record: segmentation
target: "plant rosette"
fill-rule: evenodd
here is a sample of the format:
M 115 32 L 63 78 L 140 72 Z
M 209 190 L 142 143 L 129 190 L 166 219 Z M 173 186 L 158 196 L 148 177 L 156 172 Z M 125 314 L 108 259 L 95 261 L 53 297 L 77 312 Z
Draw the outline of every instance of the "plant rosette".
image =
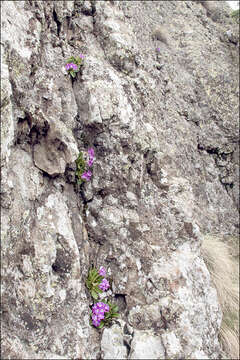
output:
M 105 268 L 101 267 L 100 268 L 98 272 L 93 266 L 93 268 L 89 270 L 88 276 L 86 281 L 86 285 L 93 299 L 97 300 L 99 296 L 99 294 L 101 294 L 109 289 L 110 285 L 107 279 L 105 278 L 106 272 Z
M 99 286 L 104 278 L 104 277 L 100 275 L 98 271 L 94 268 L 90 269 L 88 275 L 86 282 L 86 285 L 92 297 L 96 300 L 98 299 L 98 294 L 103 292 L 104 291 L 100 289 Z
M 80 71 L 80 68 L 83 64 L 84 55 L 82 54 L 79 55 L 81 56 L 74 58 L 76 57 L 71 56 L 71 57 L 67 59 L 65 66 L 65 68 L 72 77 L 73 78 L 77 77 L 76 76 L 76 73 Z
M 91 308 L 90 319 L 90 324 L 100 329 L 104 326 L 110 324 L 115 317 L 116 319 L 119 315 L 117 311 L 118 311 L 118 307 L 107 300 L 102 300 L 93 304 Z M 102 265 L 99 270 L 93 267 L 89 269 L 88 276 L 86 282 L 86 286 L 90 292 L 90 293 L 94 300 L 98 299 L 104 291 L 107 291 L 110 287 L 108 280 L 104 277 L 108 274 L 106 270 Z
M 76 161 L 76 176 L 77 182 L 80 186 L 84 181 L 90 181 L 92 175 L 92 171 L 89 169 L 93 166 L 94 158 L 94 150 L 95 149 L 91 148 L 86 152 L 80 152 L 78 157 Z

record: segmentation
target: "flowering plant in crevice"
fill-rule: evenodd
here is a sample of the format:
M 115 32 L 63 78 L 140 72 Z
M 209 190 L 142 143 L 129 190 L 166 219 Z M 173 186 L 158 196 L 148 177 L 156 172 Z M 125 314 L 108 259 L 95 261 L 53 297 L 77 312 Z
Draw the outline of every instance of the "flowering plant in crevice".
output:
M 96 300 L 98 299 L 98 294 L 101 293 L 109 288 L 109 282 L 103 277 L 107 274 L 103 272 L 105 271 L 105 270 L 102 266 L 98 272 L 95 268 L 91 268 L 93 269 L 89 270 L 88 277 L 86 283 L 86 285 L 89 290 L 92 297 Z M 107 282 L 107 283 L 105 282 L 106 280 Z M 102 272 L 101 270 L 102 268 Z
M 76 73 L 80 71 L 80 68 L 83 64 L 84 55 L 82 54 L 80 54 L 78 58 L 77 56 L 76 58 L 72 56 L 71 57 L 67 59 L 65 66 L 66 69 L 70 75 L 74 78 L 76 77 Z
M 113 304 L 109 301 L 102 301 L 95 303 L 92 307 L 91 312 L 91 316 L 92 324 L 96 327 L 100 329 L 104 326 L 110 324 L 113 319 L 119 317 L 118 310 L 118 306 Z
M 90 316 L 90 324 L 100 329 L 105 325 L 109 325 L 113 319 L 119 316 L 118 312 L 117 314 L 118 309 L 117 305 L 112 304 L 109 300 L 103 300 L 92 305 Z M 109 281 L 105 278 L 106 274 L 106 269 L 102 265 L 98 271 L 94 268 L 90 269 L 88 275 L 87 282 L 86 280 L 86 285 L 90 293 L 94 300 L 98 299 L 100 293 L 103 293 L 103 291 L 107 291 L 110 287 Z
M 76 161 L 76 171 L 77 183 L 80 184 L 85 181 L 90 181 L 92 175 L 92 171 L 89 169 L 93 166 L 94 158 L 94 150 L 95 149 L 91 148 L 86 152 L 80 152 L 78 157 Z

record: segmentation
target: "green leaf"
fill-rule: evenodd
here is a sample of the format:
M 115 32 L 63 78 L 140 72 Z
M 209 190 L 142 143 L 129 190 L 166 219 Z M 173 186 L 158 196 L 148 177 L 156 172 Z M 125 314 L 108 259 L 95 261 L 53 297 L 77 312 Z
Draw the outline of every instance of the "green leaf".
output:
M 74 62 L 75 58 L 72 56 L 66 60 L 68 64 L 69 63 Z
M 235 10 L 231 13 L 232 18 L 233 17 L 239 17 L 240 15 L 239 9 Z
M 93 268 L 88 272 L 92 275 L 90 276 L 94 276 L 96 272 L 95 268 Z
M 113 318 L 114 317 L 119 317 L 120 315 L 116 313 L 114 313 L 110 316 Z
M 97 286 L 95 286 L 94 288 L 94 292 L 95 291 L 98 293 L 103 293 L 103 291 Z
M 101 321 L 100 325 L 97 327 L 100 329 L 104 326 L 104 322 Z
M 82 184 L 84 181 L 85 180 L 81 179 L 81 175 L 84 173 L 86 166 L 85 160 L 83 158 L 83 154 L 84 153 L 80 152 L 76 161 L 76 167 L 77 165 L 76 174 L 78 184 Z M 88 277 L 89 280 L 92 281 L 91 279 L 92 275 L 92 270 L 89 270 Z
M 93 289 L 91 292 L 92 297 L 97 300 L 98 299 L 98 295 Z
M 100 283 L 103 278 L 102 276 L 98 274 L 97 270 L 94 269 L 94 271 L 92 275 L 94 283 L 95 282 L 99 282 L 100 280 Z
M 93 278 L 96 278 L 98 274 L 98 273 L 95 268 L 91 270 L 91 274 Z
M 73 78 L 77 77 L 76 76 L 76 73 L 75 72 L 71 70 L 70 73 Z
M 93 276 L 93 270 L 90 270 L 89 273 L 88 277 L 91 282 L 92 282 Z
M 76 57 L 75 62 L 78 66 L 82 65 L 82 59 L 80 57 Z

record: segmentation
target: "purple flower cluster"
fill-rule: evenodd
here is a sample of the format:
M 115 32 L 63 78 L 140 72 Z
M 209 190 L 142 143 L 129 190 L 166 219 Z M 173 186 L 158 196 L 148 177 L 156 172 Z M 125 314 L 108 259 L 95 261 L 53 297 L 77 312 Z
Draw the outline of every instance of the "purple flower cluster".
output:
M 67 63 L 65 66 L 66 70 L 72 70 L 70 69 L 77 71 L 78 70 L 78 66 L 76 64 L 72 63 Z
M 99 286 L 100 289 L 104 291 L 109 290 L 107 289 L 111 286 L 110 285 L 107 279 L 104 278 Z
M 98 273 L 100 274 L 98 275 L 105 276 L 106 276 L 106 269 L 102 266 L 101 266 Z
M 101 320 L 105 319 L 104 318 L 104 313 L 109 311 L 109 305 L 106 304 L 102 302 L 99 302 L 95 304 L 94 305 L 92 308 L 92 321 L 94 326 L 98 327 L 100 324 Z
M 111 286 L 110 285 L 107 279 L 103 278 L 105 279 L 102 279 L 102 281 L 99 286 L 100 289 L 104 291 L 109 290 L 107 289 Z M 106 269 L 102 266 L 101 266 L 98 272 L 99 274 L 100 275 L 104 277 L 106 276 Z
M 81 178 L 86 180 L 89 181 L 90 181 L 92 174 L 93 173 L 89 170 L 87 171 L 85 171 L 81 176 Z
M 94 150 L 95 149 L 91 148 L 88 150 L 88 154 L 89 158 L 87 163 L 89 167 L 92 167 L 94 160 Z M 92 174 L 93 173 L 89 170 L 85 171 L 81 176 L 81 178 L 85 180 L 90 181 Z
M 81 54 L 78 56 L 82 59 L 85 57 L 83 56 L 85 55 Z

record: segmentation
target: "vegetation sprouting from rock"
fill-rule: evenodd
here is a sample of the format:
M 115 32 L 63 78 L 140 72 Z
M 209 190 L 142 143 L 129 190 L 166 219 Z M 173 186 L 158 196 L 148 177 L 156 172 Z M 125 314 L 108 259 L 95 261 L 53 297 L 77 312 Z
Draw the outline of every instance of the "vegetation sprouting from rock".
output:
M 113 319 L 119 317 L 118 310 L 118 306 L 112 303 L 108 300 L 103 299 L 99 302 L 93 303 L 91 307 L 90 316 L 90 324 L 100 329 L 106 325 L 110 325 Z M 89 270 L 88 275 L 86 282 L 86 286 L 88 289 L 94 301 L 98 300 L 99 295 L 106 291 L 111 287 L 108 281 L 105 277 L 107 273 L 105 268 L 101 266 L 98 272 L 94 267 Z

